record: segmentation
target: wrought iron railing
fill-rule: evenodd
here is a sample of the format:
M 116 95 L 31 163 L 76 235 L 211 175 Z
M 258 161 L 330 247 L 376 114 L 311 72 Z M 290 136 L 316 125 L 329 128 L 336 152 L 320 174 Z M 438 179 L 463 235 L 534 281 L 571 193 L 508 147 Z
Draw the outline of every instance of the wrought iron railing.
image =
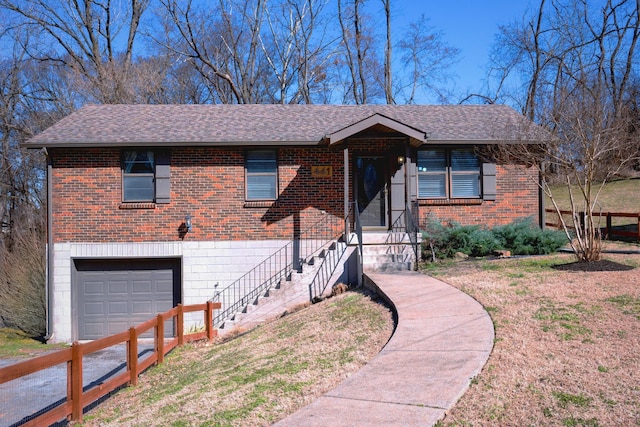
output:
M 347 248 L 347 242 L 341 237 L 336 235 L 336 240 L 326 249 L 322 255 L 322 261 L 318 268 L 314 277 L 309 286 L 309 295 L 310 301 L 315 302 L 321 299 L 328 285 L 330 280 Z
M 363 231 L 358 203 L 357 201 L 353 202 L 354 208 L 354 226 L 358 241 L 359 261 L 359 268 L 360 266 L 359 272 L 362 273 L 363 269 L 363 255 L 364 257 L 363 250 Z
M 418 240 L 419 231 L 418 214 L 418 207 L 417 203 L 412 204 L 408 201 L 405 209 L 406 225 L 406 230 L 413 249 L 414 255 L 414 270 L 418 270 L 418 265 L 420 253 L 420 244 Z
M 419 258 L 419 243 L 418 238 L 419 228 L 417 220 L 417 205 L 407 202 L 405 209 L 396 219 L 391 228 L 392 233 L 390 233 L 387 239 L 387 243 L 394 244 L 403 244 L 407 243 L 405 237 L 409 240 L 408 244 L 410 245 L 413 253 L 414 261 L 413 265 L 416 270 Z
M 219 327 L 234 314 L 241 311 L 247 306 L 255 301 L 269 290 L 285 280 L 290 280 L 294 268 L 298 269 L 319 251 L 325 247 L 329 241 L 335 238 L 336 234 L 342 232 L 343 226 L 342 220 L 327 213 L 322 219 L 306 230 L 300 233 L 299 236 L 276 251 L 249 271 L 223 289 L 217 292 L 210 300 L 216 302 L 221 302 L 223 308 L 214 315 L 213 323 L 215 327 Z

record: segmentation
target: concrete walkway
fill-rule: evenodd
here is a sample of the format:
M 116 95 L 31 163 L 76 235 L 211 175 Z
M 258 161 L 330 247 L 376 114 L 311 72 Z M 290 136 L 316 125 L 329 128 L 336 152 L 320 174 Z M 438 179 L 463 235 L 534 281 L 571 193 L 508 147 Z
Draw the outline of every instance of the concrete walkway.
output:
M 398 325 L 391 339 L 379 354 L 360 370 L 325 395 L 275 425 L 279 427 L 298 426 L 430 426 L 439 421 L 466 391 L 472 378 L 478 374 L 486 362 L 493 347 L 494 330 L 490 317 L 478 302 L 456 289 L 431 277 L 416 272 L 394 272 L 390 273 L 367 273 L 368 285 L 373 287 L 395 307 L 398 317 Z

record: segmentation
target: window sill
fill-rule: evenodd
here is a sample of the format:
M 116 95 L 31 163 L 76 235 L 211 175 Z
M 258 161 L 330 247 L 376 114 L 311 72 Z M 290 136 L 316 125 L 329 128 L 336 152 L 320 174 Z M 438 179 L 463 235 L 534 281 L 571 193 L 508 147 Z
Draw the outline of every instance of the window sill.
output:
M 245 201 L 243 207 L 246 208 L 262 208 L 277 207 L 278 205 L 278 201 L 276 200 L 268 200 L 266 201 Z
M 156 203 L 152 202 L 121 202 L 119 205 L 119 209 L 155 209 L 156 207 Z
M 477 198 L 479 199 L 419 199 L 419 206 L 441 206 L 464 205 L 480 205 L 483 203 L 483 199 Z

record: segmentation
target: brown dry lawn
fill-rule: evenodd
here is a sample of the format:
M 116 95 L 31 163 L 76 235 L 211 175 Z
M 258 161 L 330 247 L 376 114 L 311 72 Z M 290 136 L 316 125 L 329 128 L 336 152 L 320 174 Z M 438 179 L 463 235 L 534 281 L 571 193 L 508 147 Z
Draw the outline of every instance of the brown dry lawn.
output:
M 485 367 L 467 392 L 440 425 L 445 426 L 629 426 L 640 425 L 640 270 L 612 271 L 569 271 L 558 269 L 558 265 L 573 262 L 571 254 L 517 259 L 466 261 L 436 270 L 434 275 L 476 298 L 490 313 L 496 329 L 496 338 L 493 351 Z M 615 268 L 617 263 L 640 268 L 640 255 L 609 255 L 604 256 L 608 268 Z
M 269 425 L 311 402 L 337 385 L 360 368 L 380 351 L 391 335 L 394 325 L 392 314 L 387 307 L 360 293 L 347 292 L 296 312 L 222 344 L 207 345 L 188 345 L 171 353 L 163 365 L 153 368 L 141 376 L 138 386 L 124 389 L 87 414 L 83 426 L 256 426 Z
M 446 426 L 640 426 L 640 254 L 607 254 L 604 266 L 614 269 L 607 271 L 575 271 L 559 268 L 574 261 L 571 254 L 549 256 L 506 259 L 464 261 L 442 265 L 425 271 L 475 297 L 490 313 L 496 328 L 495 347 L 483 371 L 473 380 L 470 388 L 439 425 Z M 388 339 L 392 328 L 391 316 L 388 310 L 364 296 L 350 292 L 285 317 L 225 344 L 206 347 L 188 347 L 172 354 L 167 363 L 144 375 L 139 386 L 122 391 L 86 416 L 86 425 L 267 425 L 295 411 L 335 386 L 377 353 Z M 639 252 L 638 244 L 625 247 Z

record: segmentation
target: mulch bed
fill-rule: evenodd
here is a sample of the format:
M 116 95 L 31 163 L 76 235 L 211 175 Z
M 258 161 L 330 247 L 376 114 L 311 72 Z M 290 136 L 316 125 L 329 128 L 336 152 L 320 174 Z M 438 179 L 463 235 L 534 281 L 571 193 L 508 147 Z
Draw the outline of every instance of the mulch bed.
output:
M 556 265 L 552 267 L 557 270 L 566 271 L 595 272 L 598 271 L 626 271 L 634 269 L 634 267 L 608 260 L 598 260 L 600 261 L 584 262 L 575 262 Z

